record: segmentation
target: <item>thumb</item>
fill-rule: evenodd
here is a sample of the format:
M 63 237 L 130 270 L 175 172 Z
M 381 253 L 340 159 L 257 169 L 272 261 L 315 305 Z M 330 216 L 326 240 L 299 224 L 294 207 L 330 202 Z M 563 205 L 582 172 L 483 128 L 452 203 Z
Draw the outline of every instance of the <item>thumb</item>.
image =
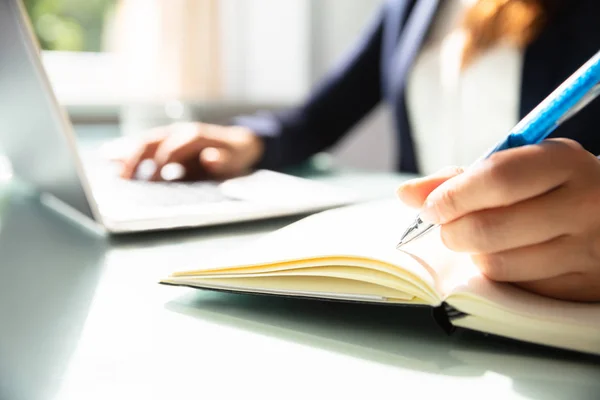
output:
M 430 193 L 444 182 L 464 172 L 464 169 L 460 167 L 447 167 L 431 175 L 424 177 L 411 180 L 401 184 L 397 190 L 397 194 L 401 201 L 411 207 L 420 208 L 423 204 Z
M 230 150 L 222 148 L 211 147 L 207 147 L 200 152 L 199 159 L 201 165 L 210 175 L 227 175 L 233 172 L 232 169 L 232 155 Z

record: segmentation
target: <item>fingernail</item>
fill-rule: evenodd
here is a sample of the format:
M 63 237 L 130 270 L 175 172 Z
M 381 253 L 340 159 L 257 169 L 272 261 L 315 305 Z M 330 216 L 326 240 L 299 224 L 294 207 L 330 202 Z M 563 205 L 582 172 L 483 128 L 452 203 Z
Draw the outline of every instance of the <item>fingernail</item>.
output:
M 454 175 L 458 175 L 464 172 L 464 168 L 459 166 L 448 166 L 443 168 L 434 174 L 436 176 Z
M 406 184 L 401 184 L 396 190 L 396 194 L 398 198 L 399 198 L 402 200 L 405 193 Z
M 219 150 L 215 148 L 207 148 L 203 150 L 202 155 L 203 159 L 207 162 L 212 163 L 217 163 L 221 160 L 221 155 Z
M 406 193 L 407 189 L 409 189 L 413 188 L 419 184 L 425 178 L 414 178 L 400 183 L 396 190 L 397 195 L 400 196 L 404 195 Z
M 435 203 L 430 200 L 426 200 L 419 214 L 419 216 L 424 222 L 432 224 L 439 224 L 440 220 L 439 216 L 436 210 Z

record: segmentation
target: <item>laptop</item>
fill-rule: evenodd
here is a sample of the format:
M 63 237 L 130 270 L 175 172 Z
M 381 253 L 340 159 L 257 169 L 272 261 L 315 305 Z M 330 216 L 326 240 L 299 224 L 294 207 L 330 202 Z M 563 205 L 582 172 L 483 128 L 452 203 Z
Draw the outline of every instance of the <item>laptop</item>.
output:
M 32 184 L 45 203 L 78 220 L 88 222 L 111 234 L 205 226 L 311 213 L 356 202 L 356 195 L 347 189 L 272 171 L 260 170 L 245 176 L 220 182 L 202 181 L 189 183 L 155 182 L 120 179 L 115 165 L 95 152 L 82 152 L 67 115 L 58 103 L 42 64 L 38 44 L 21 0 L 0 0 L 0 112 L 0 150 L 10 161 L 14 175 L 21 180 Z

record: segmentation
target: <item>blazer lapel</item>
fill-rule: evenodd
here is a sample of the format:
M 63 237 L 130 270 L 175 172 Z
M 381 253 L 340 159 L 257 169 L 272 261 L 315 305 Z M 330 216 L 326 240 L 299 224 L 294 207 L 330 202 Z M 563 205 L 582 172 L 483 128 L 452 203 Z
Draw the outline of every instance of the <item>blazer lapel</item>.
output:
M 386 75 L 386 84 L 387 88 L 386 92 L 388 99 L 395 103 L 404 92 L 404 87 L 409 69 L 413 63 L 421 47 L 423 41 L 433 21 L 439 5 L 440 0 L 417 0 L 413 7 L 404 26 L 399 28 L 400 34 L 394 52 L 390 61 L 391 63 Z M 397 20 L 401 25 L 403 17 L 402 12 L 397 10 Z M 406 3 L 401 1 L 395 1 L 395 3 Z
M 387 2 L 386 7 L 386 14 L 383 34 L 382 53 L 382 62 L 381 66 L 383 91 L 387 97 L 393 93 L 391 77 L 393 76 L 393 62 L 402 28 L 415 3 L 418 0 L 392 0 Z

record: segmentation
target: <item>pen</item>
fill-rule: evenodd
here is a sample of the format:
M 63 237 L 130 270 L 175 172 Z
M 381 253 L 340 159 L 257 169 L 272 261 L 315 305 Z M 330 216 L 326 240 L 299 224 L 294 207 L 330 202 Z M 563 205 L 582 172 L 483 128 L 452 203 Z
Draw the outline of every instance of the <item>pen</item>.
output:
M 536 144 L 542 141 L 559 126 L 586 106 L 600 94 L 600 50 L 566 80 L 545 99 L 519 122 L 510 132 L 507 137 L 474 163 L 475 164 L 484 159 L 488 158 L 491 154 L 504 150 L 532 144 Z M 421 237 L 432 230 L 437 225 L 424 222 L 418 215 L 414 221 L 404 232 L 397 246 L 398 249 L 407 243 Z

